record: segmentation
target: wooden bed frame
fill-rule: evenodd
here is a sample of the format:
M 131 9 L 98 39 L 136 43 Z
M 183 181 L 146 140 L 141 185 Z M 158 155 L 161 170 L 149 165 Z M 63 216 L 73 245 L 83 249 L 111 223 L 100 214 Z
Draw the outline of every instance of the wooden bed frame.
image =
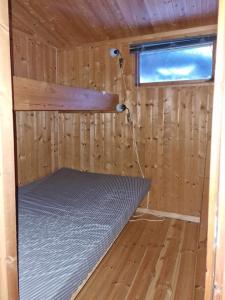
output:
M 94 111 L 115 112 L 116 106 L 119 102 L 119 95 L 107 93 L 103 91 L 101 92 L 94 90 L 66 86 L 30 79 L 13 76 L 14 90 L 14 110 L 17 111 Z

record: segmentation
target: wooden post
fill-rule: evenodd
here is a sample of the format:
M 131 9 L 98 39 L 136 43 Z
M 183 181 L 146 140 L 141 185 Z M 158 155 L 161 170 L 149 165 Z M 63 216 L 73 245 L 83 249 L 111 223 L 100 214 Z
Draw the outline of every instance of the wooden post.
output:
M 210 166 L 210 182 L 209 203 L 208 226 L 207 262 L 205 300 L 218 299 L 225 299 L 225 218 L 225 139 L 225 0 L 219 0 L 219 16 L 218 23 L 217 46 L 216 60 L 215 79 L 214 93 L 213 110 L 212 133 L 211 159 Z
M 0 54 L 0 241 L 0 299 L 5 300 L 14 300 L 18 299 L 17 267 L 16 238 L 16 225 L 15 202 L 15 182 L 14 159 L 14 146 L 13 125 L 12 102 L 11 68 L 10 61 L 10 51 L 8 1 L 6 0 L 0 0 L 0 43 L 1 47 Z

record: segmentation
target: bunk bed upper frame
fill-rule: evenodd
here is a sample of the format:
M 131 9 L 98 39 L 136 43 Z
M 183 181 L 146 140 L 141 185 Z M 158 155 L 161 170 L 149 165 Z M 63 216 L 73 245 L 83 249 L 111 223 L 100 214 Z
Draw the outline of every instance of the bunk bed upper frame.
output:
M 84 89 L 66 86 L 25 78 L 13 76 L 14 94 L 14 110 L 17 111 L 83 111 L 98 111 L 111 112 L 115 111 L 116 106 L 119 101 L 119 95 L 88 89 Z

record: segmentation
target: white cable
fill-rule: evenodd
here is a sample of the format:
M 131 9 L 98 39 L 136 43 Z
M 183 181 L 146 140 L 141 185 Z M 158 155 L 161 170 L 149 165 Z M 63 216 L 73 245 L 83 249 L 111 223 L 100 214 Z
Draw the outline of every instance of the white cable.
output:
M 132 126 L 133 140 L 133 145 L 135 153 L 136 153 L 137 161 L 142 177 L 143 178 L 144 178 L 144 174 L 143 170 L 141 166 L 139 155 L 137 147 L 136 135 L 135 132 L 134 123 L 131 119 Z
M 150 199 L 150 191 L 148 191 L 147 198 L 147 209 L 149 209 Z
M 130 127 L 133 138 L 133 147 L 136 155 L 137 161 L 140 171 L 142 178 L 144 178 L 144 174 L 140 161 L 140 159 L 137 146 L 137 142 L 136 138 L 134 122 L 132 117 L 130 111 L 128 112 L 129 116 L 127 119 L 129 127 Z M 120 67 L 121 73 L 121 77 L 124 87 L 124 100 L 126 99 L 126 95 L 127 87 L 125 78 L 124 73 L 125 64 L 125 60 L 123 60 L 123 64 L 121 68 Z M 121 55 L 120 58 L 122 58 Z
M 132 218 L 136 218 L 141 217 L 147 214 L 145 213 L 144 213 L 137 215 L 133 215 Z
M 166 220 L 164 219 L 155 220 L 147 219 L 138 219 L 132 220 L 132 219 L 128 221 L 130 222 L 145 221 L 152 222 L 162 222 Z

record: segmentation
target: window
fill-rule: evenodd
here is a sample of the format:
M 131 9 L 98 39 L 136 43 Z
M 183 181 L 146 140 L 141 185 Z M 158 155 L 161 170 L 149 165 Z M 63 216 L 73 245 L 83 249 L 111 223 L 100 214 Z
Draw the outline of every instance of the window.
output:
M 151 43 L 139 45 L 131 45 L 131 53 L 135 53 L 137 56 L 137 84 L 158 83 L 163 83 L 197 81 L 208 81 L 213 79 L 213 57 L 215 36 L 210 36 L 206 37 L 202 37 L 160 42 L 158 43 Z

